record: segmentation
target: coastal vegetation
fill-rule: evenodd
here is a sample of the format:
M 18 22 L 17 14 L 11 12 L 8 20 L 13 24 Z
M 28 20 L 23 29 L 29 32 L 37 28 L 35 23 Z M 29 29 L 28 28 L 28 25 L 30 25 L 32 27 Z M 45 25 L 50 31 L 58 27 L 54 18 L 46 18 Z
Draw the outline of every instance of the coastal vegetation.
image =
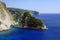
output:
M 24 28 L 24 26 L 25 26 L 37 28 L 38 27 L 43 29 L 47 29 L 46 28 L 45 24 L 42 22 L 42 20 L 35 17 L 34 18 L 34 14 L 35 16 L 39 14 L 39 12 L 26 10 L 15 8 L 8 8 L 11 13 L 14 17 L 15 20 L 13 21 L 17 20 L 18 24 L 23 27 L 22 28 Z M 44 27 L 45 27 L 45 28 L 44 28 Z
M 1 15 L 0 20 L 0 26 L 2 29 L 0 30 L 5 30 L 10 28 L 11 25 L 17 25 L 21 28 L 22 27 L 23 28 L 27 27 L 28 28 L 38 28 L 46 29 L 46 26 L 44 25 L 42 24 L 44 24 L 41 20 L 36 18 L 36 17 L 33 16 L 36 15 L 34 16 L 38 15 L 39 13 L 40 12 L 29 10 L 27 10 L 15 8 L 6 8 L 6 5 L 1 2 L 0 3 L 0 17 Z M 2 22 L 1 23 L 1 21 L 2 21 Z M 2 24 L 2 25 L 1 26 L 1 24 Z M 3 29 L 3 27 L 4 27 L 4 28 Z M 45 28 L 44 28 L 44 27 L 45 27 Z
M 2 24 L 1 20 L 0 22 L 0 26 Z
M 35 27 L 39 26 L 42 27 L 43 26 L 43 22 L 39 19 L 38 19 L 31 15 L 31 13 L 27 11 L 28 12 L 25 12 L 22 18 L 21 24 L 22 23 L 24 26 L 25 24 L 29 27 Z
M 33 12 L 26 10 L 19 9 L 21 10 L 13 8 L 8 8 L 10 12 L 14 15 L 14 20 L 17 20 L 17 22 L 19 18 L 19 25 L 23 24 L 22 25 L 22 27 L 26 26 L 31 27 L 35 27 L 39 26 L 42 27 L 44 23 L 43 24 L 42 20 L 38 19 L 33 16 L 34 15 L 37 14 L 36 15 L 39 13 L 34 11 L 35 12 Z M 35 14 L 34 14 L 34 13 L 35 13 Z M 32 14 L 33 14 L 33 15 L 32 15 Z

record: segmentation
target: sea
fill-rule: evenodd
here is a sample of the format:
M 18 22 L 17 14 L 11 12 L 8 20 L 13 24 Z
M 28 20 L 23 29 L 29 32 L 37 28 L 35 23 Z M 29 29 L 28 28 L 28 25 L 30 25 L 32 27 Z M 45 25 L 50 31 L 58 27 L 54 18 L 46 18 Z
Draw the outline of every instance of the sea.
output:
M 0 40 L 60 40 L 60 14 L 42 14 L 38 15 L 34 15 L 35 17 L 43 21 L 44 23 L 48 29 L 46 30 L 37 30 L 27 29 L 23 29 L 15 27 L 7 31 L 0 32 Z

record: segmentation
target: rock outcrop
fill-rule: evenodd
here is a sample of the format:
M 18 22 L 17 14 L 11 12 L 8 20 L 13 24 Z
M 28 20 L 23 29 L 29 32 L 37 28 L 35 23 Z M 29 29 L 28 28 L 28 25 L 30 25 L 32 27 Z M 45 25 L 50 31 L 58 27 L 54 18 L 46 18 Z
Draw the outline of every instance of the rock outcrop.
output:
M 6 30 L 11 28 L 10 25 L 12 25 L 14 22 L 12 18 L 13 17 L 6 7 L 6 4 L 5 3 L 0 1 L 0 31 Z
M 45 24 L 40 19 L 36 19 L 33 15 L 36 15 L 40 13 L 36 11 L 32 11 L 30 10 L 30 11 L 29 10 L 17 9 L 16 8 L 6 8 L 6 4 L 4 2 L 0 2 L 0 31 L 3 31 L 3 30 L 8 30 L 8 29 L 11 29 L 11 25 L 18 25 L 20 28 L 32 28 L 32 29 L 41 29 L 44 30 L 44 29 L 47 29 L 46 26 L 42 24 Z M 31 25 L 31 27 L 29 25 Z M 39 26 L 39 27 L 36 27 Z M 32 24 L 32 23 L 34 23 Z M 31 20 L 30 19 L 31 19 Z M 30 22 L 31 21 L 31 22 Z M 34 25 L 35 24 L 35 25 Z

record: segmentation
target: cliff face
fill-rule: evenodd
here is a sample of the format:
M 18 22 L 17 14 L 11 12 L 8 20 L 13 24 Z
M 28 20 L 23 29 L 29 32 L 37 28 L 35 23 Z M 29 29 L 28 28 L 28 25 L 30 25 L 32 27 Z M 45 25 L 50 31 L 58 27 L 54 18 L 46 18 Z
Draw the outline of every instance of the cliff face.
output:
M 10 29 L 10 25 L 14 24 L 13 17 L 6 7 L 5 3 L 1 2 L 0 3 L 0 31 Z
M 6 4 L 5 3 L 0 1 L 0 7 L 2 8 L 6 8 Z
M 0 2 L 0 31 L 2 31 L 2 30 L 6 30 L 11 28 L 11 25 L 16 25 L 16 24 L 19 24 L 21 26 L 22 25 L 22 28 L 23 26 L 29 26 L 29 25 L 32 25 L 31 27 L 33 27 L 34 26 L 35 28 L 39 25 L 39 26 L 43 26 L 44 29 L 44 25 L 43 25 L 43 22 L 41 20 L 37 19 L 33 15 L 38 15 L 40 13 L 36 11 L 31 11 L 31 10 L 23 10 L 23 9 L 17 9 L 17 8 L 7 8 L 6 5 L 4 2 Z M 32 22 L 34 25 L 32 25 Z M 38 22 L 37 24 L 36 22 Z M 38 24 L 38 23 L 40 23 Z M 35 27 L 35 26 L 37 26 Z M 45 27 L 46 28 L 46 26 Z M 30 19 L 30 20 L 29 19 Z M 37 20 L 37 21 L 36 20 Z M 31 21 L 31 22 L 30 22 Z M 35 21 L 36 21 L 36 22 Z M 36 24 L 36 25 L 35 25 Z M 40 28 L 40 27 L 39 27 Z
M 36 15 L 39 15 L 39 12 L 36 11 L 32 11 L 32 10 L 24 10 L 24 9 L 18 9 L 18 8 L 7 8 L 11 13 L 14 16 L 14 20 L 18 22 L 18 19 L 20 22 L 25 12 L 29 12 L 28 14 L 31 14 L 31 16 L 35 17 L 33 15 L 37 16 Z M 19 19 L 20 19 L 20 20 Z
M 26 10 L 14 8 L 8 8 L 9 10 L 14 16 L 18 23 L 22 28 L 24 28 L 26 27 L 22 27 L 25 25 L 25 26 L 29 26 L 27 28 L 31 27 L 29 28 L 34 29 L 35 28 L 36 30 L 36 28 L 38 29 L 44 29 L 42 30 L 47 29 L 45 24 L 39 19 L 36 19 L 33 15 L 37 16 L 38 14 L 39 16 L 39 12 L 35 11 Z M 28 19 L 27 20 L 23 19 L 25 11 L 26 13 L 28 11 L 31 15 L 30 19 L 29 17 L 27 17 Z M 38 28 L 37 27 L 39 24 L 39 27 Z M 23 25 L 23 26 L 21 26 L 22 23 Z M 19 18 L 19 22 L 18 20 Z M 25 16 L 25 18 L 26 18 L 26 17 Z M 22 21 L 22 22 L 21 23 L 21 21 Z M 29 23 L 29 21 L 30 21 L 30 22 Z M 33 23 L 33 24 L 32 25 L 32 23 Z

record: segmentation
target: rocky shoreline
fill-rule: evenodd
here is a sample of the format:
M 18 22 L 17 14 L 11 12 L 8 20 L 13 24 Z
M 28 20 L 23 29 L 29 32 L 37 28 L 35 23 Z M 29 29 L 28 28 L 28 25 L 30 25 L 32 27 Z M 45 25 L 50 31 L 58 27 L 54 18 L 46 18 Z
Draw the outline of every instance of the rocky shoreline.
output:
M 10 29 L 15 25 L 18 25 L 20 29 L 21 28 L 25 28 L 32 29 L 37 29 L 46 30 L 47 29 L 44 23 L 39 19 L 38 19 L 32 15 L 33 13 L 37 14 L 39 12 L 26 11 L 27 10 L 23 11 L 18 11 L 20 10 L 16 11 L 13 11 L 18 9 L 11 10 L 13 9 L 8 10 L 10 9 L 7 9 L 6 4 L 4 2 L 0 2 L 0 31 L 9 30 Z M 17 27 L 18 26 L 16 26 L 16 27 Z

